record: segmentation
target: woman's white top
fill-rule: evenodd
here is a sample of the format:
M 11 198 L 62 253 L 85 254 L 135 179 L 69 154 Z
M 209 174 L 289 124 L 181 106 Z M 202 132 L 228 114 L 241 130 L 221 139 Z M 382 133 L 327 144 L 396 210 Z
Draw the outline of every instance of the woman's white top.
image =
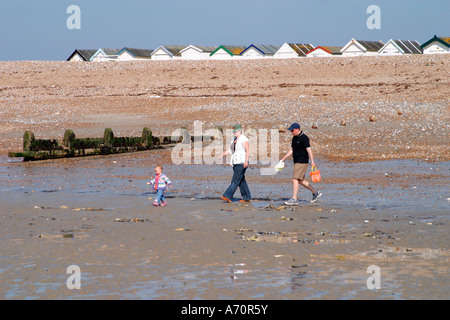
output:
M 243 143 L 249 141 L 247 137 L 245 135 L 241 134 L 237 139 L 234 152 L 233 151 L 233 145 L 234 141 L 232 142 L 230 146 L 230 150 L 231 156 L 230 165 L 243 164 L 245 163 L 246 157 L 246 151 L 244 147 Z

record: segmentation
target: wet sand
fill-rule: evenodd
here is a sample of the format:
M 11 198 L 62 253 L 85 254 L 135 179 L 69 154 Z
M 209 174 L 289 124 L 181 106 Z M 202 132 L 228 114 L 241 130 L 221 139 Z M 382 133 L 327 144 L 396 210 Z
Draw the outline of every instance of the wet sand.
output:
M 290 165 L 275 176 L 282 187 L 275 190 L 272 181 L 262 179 L 257 167 L 248 171 L 247 178 L 255 201 L 243 204 L 238 202 L 239 190 L 233 203 L 225 203 L 217 198 L 229 183 L 231 168 L 225 165 L 167 165 L 164 170 L 174 182 L 174 189 L 168 193 L 168 206 L 155 208 L 151 204 L 155 196 L 145 183 L 149 178 L 149 167 L 159 155 L 152 150 L 137 154 L 12 164 L 3 158 L 0 174 L 2 178 L 0 236 L 2 245 L 1 294 L 4 299 L 288 299 L 448 299 L 449 277 L 448 201 L 449 162 L 433 163 L 411 160 L 402 160 L 361 163 L 320 161 L 324 179 L 317 185 L 324 194 L 318 203 L 310 204 L 310 192 L 301 189 L 300 205 L 290 209 L 282 203 L 290 197 Z M 77 264 L 81 270 L 81 290 L 68 290 L 66 268 Z M 367 289 L 367 267 L 377 265 L 381 271 L 381 290 Z M 203 179 L 191 180 L 201 173 Z
M 25 62 L 0 62 L 0 240 L 2 244 L 0 271 L 0 298 L 5 299 L 412 299 L 447 299 L 449 295 L 449 249 L 448 228 L 450 165 L 448 55 L 424 56 L 410 57 L 343 58 L 288 60 L 226 61 L 168 61 L 109 63 Z M 192 131 L 195 120 L 203 121 L 203 129 L 242 123 L 244 128 L 271 129 L 298 121 L 311 139 L 323 180 L 317 185 L 323 194 L 318 203 L 310 204 L 310 192 L 301 189 L 299 207 L 287 208 L 284 203 L 291 195 L 291 163 L 276 176 L 262 176 L 259 165 L 252 165 L 246 175 L 255 202 L 240 205 L 238 191 L 234 203 L 228 204 L 218 199 L 231 180 L 231 168 L 226 165 L 173 165 L 170 149 L 100 157 L 23 162 L 5 157 L 8 151 L 20 151 L 24 130 L 32 130 L 38 138 L 61 139 L 65 129 L 73 129 L 78 137 L 102 136 L 105 127 L 112 127 L 116 136 L 140 136 L 143 127 L 150 127 L 156 135 L 167 135 L 183 125 Z M 168 194 L 168 206 L 156 208 L 151 205 L 154 196 L 146 184 L 156 163 L 162 164 L 175 187 Z M 69 290 L 66 285 L 69 265 L 78 265 L 81 270 L 81 289 Z M 371 264 L 381 269 L 381 289 L 369 290 L 366 284 Z M 289 132 L 280 132 L 281 154 L 290 141 Z

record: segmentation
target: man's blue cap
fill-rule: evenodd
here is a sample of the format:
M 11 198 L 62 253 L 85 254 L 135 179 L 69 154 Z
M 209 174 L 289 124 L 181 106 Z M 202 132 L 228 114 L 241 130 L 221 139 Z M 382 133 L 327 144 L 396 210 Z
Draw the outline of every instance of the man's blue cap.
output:
M 291 131 L 295 129 L 300 129 L 300 125 L 298 123 L 294 123 L 286 130 Z

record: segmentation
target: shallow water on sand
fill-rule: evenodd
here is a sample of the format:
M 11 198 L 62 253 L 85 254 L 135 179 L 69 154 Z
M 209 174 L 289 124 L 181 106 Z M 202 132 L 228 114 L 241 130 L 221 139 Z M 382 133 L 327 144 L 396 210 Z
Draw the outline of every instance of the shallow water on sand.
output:
M 167 193 L 169 205 L 157 208 L 150 206 L 154 195 L 147 185 L 152 169 L 145 158 L 116 156 L 93 160 L 47 161 L 36 163 L 12 163 L 2 157 L 0 165 L 0 239 L 2 243 L 0 275 L 1 281 L 0 296 L 6 299 L 344 299 L 447 299 L 449 292 L 448 267 L 449 163 L 433 163 L 413 161 L 394 161 L 363 163 L 320 163 L 323 180 L 315 185 L 324 193 L 318 203 L 310 204 L 310 192 L 300 190 L 300 206 L 289 208 L 283 204 L 291 195 L 290 166 L 276 175 L 262 178 L 258 167 L 250 168 L 246 175 L 255 201 L 248 204 L 239 204 L 239 190 L 233 203 L 224 203 L 217 198 L 226 188 L 231 178 L 230 166 L 165 165 L 164 170 L 174 183 L 174 188 Z M 69 290 L 66 285 L 69 265 L 78 265 L 81 270 L 81 290 Z M 367 280 L 371 275 L 366 269 L 372 265 L 379 266 L 381 273 L 381 289 L 368 289 Z

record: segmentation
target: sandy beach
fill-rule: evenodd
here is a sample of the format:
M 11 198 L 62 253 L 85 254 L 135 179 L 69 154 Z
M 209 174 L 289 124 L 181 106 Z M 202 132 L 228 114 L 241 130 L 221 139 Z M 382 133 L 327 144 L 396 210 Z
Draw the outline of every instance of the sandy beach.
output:
M 449 249 L 448 228 L 450 165 L 449 134 L 449 56 L 445 55 L 417 56 L 234 61 L 164 61 L 105 63 L 52 62 L 0 62 L 0 240 L 2 244 L 0 272 L 0 299 L 258 299 L 292 300 L 315 299 L 449 299 Z M 37 138 L 62 139 L 65 129 L 73 129 L 78 137 L 101 137 L 105 128 L 112 128 L 117 136 L 140 136 L 143 127 L 150 127 L 155 135 L 169 135 L 182 125 L 192 131 L 195 120 L 202 121 L 204 129 L 241 123 L 245 128 L 276 129 L 297 121 L 310 138 L 323 179 L 317 186 L 324 194 L 318 203 L 310 204 L 310 192 L 301 189 L 299 206 L 290 209 L 283 204 L 291 195 L 291 164 L 274 176 L 260 175 L 261 164 L 253 164 L 246 174 L 254 201 L 239 204 L 240 192 L 230 205 L 218 199 L 230 182 L 232 169 L 226 164 L 200 165 L 171 163 L 171 148 L 116 155 L 27 162 L 7 157 L 8 151 L 21 151 L 23 131 L 32 130 Z M 146 184 L 156 163 L 161 165 L 174 183 L 166 207 L 152 208 L 151 203 L 155 196 Z M 66 269 L 75 264 L 81 269 L 81 289 L 68 290 Z M 381 269 L 381 289 L 369 289 L 367 268 L 374 265 Z M 281 153 L 287 151 L 291 137 L 289 132 L 280 132 Z

